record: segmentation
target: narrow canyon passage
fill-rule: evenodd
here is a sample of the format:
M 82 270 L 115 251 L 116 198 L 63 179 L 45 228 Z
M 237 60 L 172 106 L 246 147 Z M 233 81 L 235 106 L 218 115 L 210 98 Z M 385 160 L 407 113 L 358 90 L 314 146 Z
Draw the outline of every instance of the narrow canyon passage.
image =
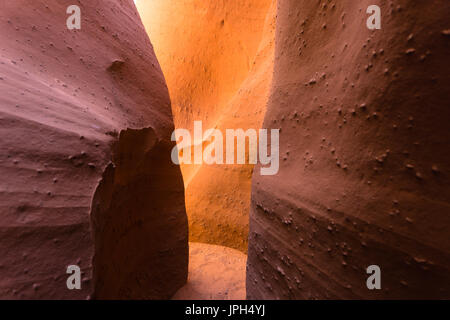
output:
M 163 1 L 153 0 L 145 1 L 137 0 L 136 5 L 153 46 L 168 86 L 176 128 L 183 128 L 193 132 L 194 121 L 201 121 L 204 130 L 211 128 L 222 130 L 229 129 L 260 129 L 262 122 L 269 93 L 273 66 L 273 57 L 275 22 L 275 1 L 269 0 L 211 1 Z M 251 183 L 252 165 L 217 165 L 181 164 L 186 193 L 186 206 L 189 222 L 190 241 L 201 242 L 226 246 L 247 253 L 248 221 Z M 207 137 L 201 137 L 199 141 L 193 141 L 192 144 L 207 144 Z
M 372 1 L 320 1 L 298 0 L 270 1 L 136 1 L 168 85 L 176 127 L 192 130 L 194 120 L 202 120 L 204 128 L 262 128 L 280 130 L 280 171 L 274 176 L 252 175 L 253 166 L 182 165 L 190 240 L 234 248 L 248 254 L 246 281 L 247 299 L 328 299 L 448 297 L 450 288 L 449 266 L 448 207 L 449 192 L 445 185 L 449 164 L 448 133 L 443 115 L 448 116 L 446 87 L 450 80 L 441 63 L 448 54 L 448 26 L 445 21 L 450 8 L 449 2 L 382 1 L 383 28 L 374 31 L 366 27 L 367 10 Z M 369 290 L 366 285 L 367 267 L 380 264 L 386 272 L 384 279 L 385 290 Z M 194 144 L 204 144 L 202 138 Z
M 192 132 L 194 121 L 201 121 L 204 131 L 210 128 L 221 130 L 232 129 L 257 129 L 261 127 L 269 94 L 273 67 L 273 58 L 276 2 L 271 0 L 209 1 L 180 1 L 136 0 L 136 5 L 153 46 L 169 88 L 175 125 L 176 129 L 183 128 Z M 188 297 L 191 292 L 192 298 L 245 299 L 245 265 L 248 241 L 248 223 L 249 219 L 252 164 L 181 164 L 186 196 L 186 208 L 189 224 L 189 235 L 191 251 L 188 284 L 176 296 Z M 195 140 L 182 152 L 190 152 L 191 145 L 207 146 L 209 137 L 203 136 L 200 141 Z M 216 293 L 208 292 L 203 293 L 198 287 L 190 288 L 193 283 L 201 283 L 206 290 L 217 288 Z M 217 287 L 217 277 L 223 279 L 222 290 Z
M 284 299 L 450 299 L 450 139 L 449 122 L 450 52 L 450 1 L 382 0 L 341 1 L 329 0 L 112 0 L 104 1 L 34 0 L 3 1 L 0 13 L 0 237 L 0 299 Z M 262 174 L 269 151 L 276 161 L 275 173 Z M 373 29 L 367 9 L 376 7 L 381 18 Z M 251 144 L 259 151 L 255 161 Z M 260 134 L 270 132 L 270 142 Z

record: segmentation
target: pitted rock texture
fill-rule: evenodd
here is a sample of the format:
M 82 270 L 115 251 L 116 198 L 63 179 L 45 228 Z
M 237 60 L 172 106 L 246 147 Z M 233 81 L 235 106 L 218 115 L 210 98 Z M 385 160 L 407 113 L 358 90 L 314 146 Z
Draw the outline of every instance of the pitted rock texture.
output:
M 247 298 L 252 299 L 387 299 L 450 298 L 449 175 L 450 155 L 448 121 L 450 115 L 448 90 L 450 82 L 448 23 L 450 5 L 449 1 L 325 1 L 285 0 L 278 3 L 274 75 L 271 95 L 262 127 L 280 128 L 280 170 L 277 176 L 262 176 L 253 173 L 247 276 Z M 372 31 L 366 28 L 367 6 L 379 4 L 382 12 L 382 29 Z M 366 268 L 377 264 L 381 269 L 381 290 L 368 290 Z
M 68 30 L 66 26 L 66 10 L 72 1 L 2 1 L 0 15 L 0 176 L 0 299 L 168 298 L 187 280 L 187 222 L 184 204 L 184 190 L 180 169 L 169 160 L 173 123 L 168 90 L 152 47 L 132 0 L 76 1 L 81 10 L 81 30 Z M 82 271 L 82 290 L 67 290 L 67 265 L 79 265 Z

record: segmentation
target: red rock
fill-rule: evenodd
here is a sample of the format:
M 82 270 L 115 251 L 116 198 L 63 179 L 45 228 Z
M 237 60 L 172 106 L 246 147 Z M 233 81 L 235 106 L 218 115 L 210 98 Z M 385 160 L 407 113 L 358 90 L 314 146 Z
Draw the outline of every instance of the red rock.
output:
M 79 3 L 82 16 L 81 30 L 68 30 L 66 26 L 66 6 L 59 1 L 4 1 L 0 13 L 0 151 L 0 257 L 0 298 L 32 299 L 135 298 L 168 298 L 186 282 L 188 256 L 187 229 L 183 184 L 180 169 L 171 163 L 170 156 L 173 123 L 168 92 L 160 67 L 132 1 L 111 0 L 106 3 L 86 1 Z M 80 265 L 83 279 L 81 290 L 68 290 L 66 286 L 66 267 L 73 264 Z
M 312 1 L 288 0 L 278 2 L 274 79 L 263 127 L 279 129 L 277 120 L 296 109 L 305 114 L 301 127 L 293 128 L 285 119 L 280 136 L 280 154 L 290 151 L 287 161 L 281 161 L 279 174 L 275 176 L 259 176 L 257 166 L 253 173 L 247 276 L 247 299 L 387 299 L 450 298 L 450 239 L 449 235 L 450 159 L 448 120 L 450 116 L 448 89 L 450 85 L 448 60 L 449 52 L 448 39 L 440 34 L 440 30 L 447 28 L 450 5 L 447 1 L 424 2 L 404 1 L 401 12 L 390 15 L 388 4 L 382 6 L 383 22 L 381 30 L 369 31 L 364 24 L 366 16 L 359 2 L 337 1 L 334 9 L 320 9 L 320 3 Z M 368 290 L 366 268 L 374 264 L 381 267 L 381 290 Z M 407 43 L 390 39 L 402 39 L 413 32 L 415 53 L 433 52 L 423 63 L 414 55 L 405 57 Z M 301 30 L 308 45 L 298 56 L 298 42 L 291 38 Z M 326 71 L 328 86 L 320 80 L 313 86 L 304 86 L 313 76 Z M 389 156 L 373 170 L 373 158 L 388 149 Z M 340 162 L 348 164 L 348 170 L 336 166 L 336 159 L 328 151 L 334 149 Z M 404 167 L 409 163 L 421 172 L 420 179 Z M 282 222 L 287 212 L 292 212 L 292 224 L 286 226 Z M 426 268 L 413 260 L 418 256 L 429 263 Z M 386 214 L 393 209 L 393 200 L 400 211 L 399 215 Z M 315 159 L 306 167 L 305 150 Z M 364 105 L 366 109 L 349 116 L 357 105 Z M 369 54 L 382 48 L 383 58 Z M 376 119 L 366 119 L 367 113 L 380 115 Z M 433 166 L 439 167 L 439 175 L 429 172 Z M 330 221 L 336 222 L 335 231 L 329 232 Z M 300 245 L 299 238 L 310 242 L 310 246 Z M 340 16 L 347 26 L 340 28 Z M 277 271 L 279 266 L 283 267 L 285 276 Z M 296 277 L 301 281 L 298 286 L 292 282 Z M 320 29 L 325 22 L 327 26 L 326 32 Z M 343 43 L 348 43 L 346 50 L 341 50 Z M 345 250 L 337 246 L 345 242 Z M 362 68 L 372 65 L 367 72 Z

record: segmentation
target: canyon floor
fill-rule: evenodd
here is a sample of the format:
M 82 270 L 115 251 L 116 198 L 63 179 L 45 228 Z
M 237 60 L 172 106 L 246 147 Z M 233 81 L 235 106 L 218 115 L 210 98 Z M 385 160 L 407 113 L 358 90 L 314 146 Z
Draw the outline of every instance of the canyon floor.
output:
M 245 281 L 246 255 L 238 250 L 222 246 L 191 242 L 189 245 L 189 271 L 187 284 L 176 293 L 172 299 L 177 300 L 245 300 L 246 296 L 245 289 Z

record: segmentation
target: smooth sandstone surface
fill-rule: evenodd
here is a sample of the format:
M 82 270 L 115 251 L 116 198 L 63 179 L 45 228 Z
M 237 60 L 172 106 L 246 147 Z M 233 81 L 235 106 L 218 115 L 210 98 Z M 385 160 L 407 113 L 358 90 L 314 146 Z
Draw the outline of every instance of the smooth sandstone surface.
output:
M 202 121 L 204 131 L 210 128 L 220 129 L 224 135 L 226 129 L 253 129 L 257 130 L 261 127 L 268 98 L 272 76 L 275 21 L 275 0 L 242 0 L 232 1 L 172 0 L 168 1 L 148 0 L 137 0 L 136 4 L 148 33 L 155 47 L 156 56 L 160 62 L 169 89 L 176 128 L 184 128 L 193 132 L 193 121 Z M 188 165 L 181 165 L 186 192 L 186 209 L 188 213 L 190 241 L 207 243 L 225 246 L 247 253 L 248 225 L 248 216 L 250 200 L 252 165 Z M 207 138 L 194 142 L 205 147 L 209 142 Z
M 180 169 L 171 162 L 169 153 L 174 144 L 170 141 L 173 125 L 168 89 L 151 45 L 132 0 L 75 1 L 81 7 L 82 19 L 81 30 L 68 30 L 66 25 L 68 1 L 2 1 L 0 15 L 0 298 L 5 299 L 168 298 L 186 282 L 188 261 L 187 222 L 184 204 L 184 190 Z M 67 265 L 79 265 L 82 271 L 82 290 L 67 290 Z
M 324 1 L 287 0 L 278 2 L 274 75 L 271 94 L 263 126 L 270 128 L 281 128 L 280 139 L 281 166 L 277 176 L 259 176 L 256 167 L 253 175 L 247 277 L 247 299 L 334 299 L 387 298 L 391 299 L 450 298 L 450 206 L 449 171 L 450 157 L 448 121 L 449 117 L 448 90 L 450 83 L 448 20 L 450 5 L 449 1 L 381 1 L 382 29 L 373 31 L 366 29 L 366 10 L 372 1 Z M 381 290 L 368 290 L 366 268 L 371 265 L 381 266 Z

